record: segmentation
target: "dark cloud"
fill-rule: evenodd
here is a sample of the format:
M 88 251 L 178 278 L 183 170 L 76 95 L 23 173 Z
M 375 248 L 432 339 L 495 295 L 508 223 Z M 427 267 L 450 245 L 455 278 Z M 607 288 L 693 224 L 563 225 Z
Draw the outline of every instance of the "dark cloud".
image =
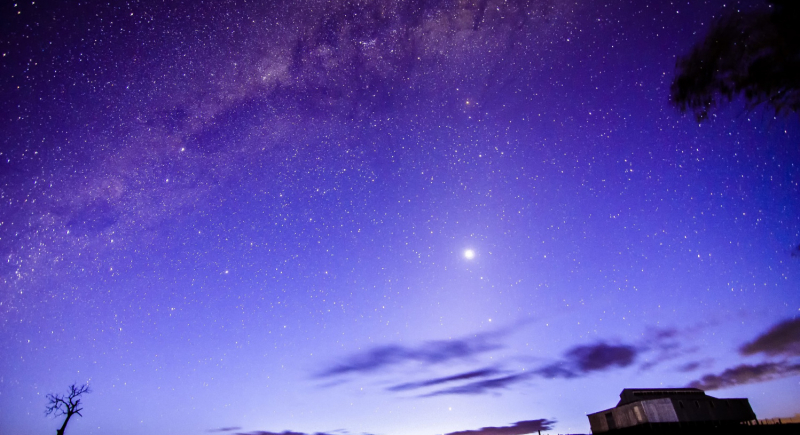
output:
M 800 354 L 800 318 L 788 319 L 777 324 L 751 342 L 746 344 L 740 348 L 740 352 L 744 355 L 752 355 L 758 353 L 764 353 L 771 356 L 783 354 L 782 355 L 796 356 Z
M 639 352 L 638 348 L 628 345 L 612 345 L 602 342 L 594 344 L 574 347 L 565 353 L 563 360 L 543 367 L 535 372 L 543 377 L 554 378 L 572 378 L 584 375 L 592 372 L 605 370 L 614 367 L 624 368 L 633 364 Z
M 470 383 L 460 386 L 445 389 L 422 395 L 421 397 L 431 397 L 445 395 L 473 395 L 482 394 L 500 389 L 504 389 L 514 384 L 522 382 L 530 378 L 533 374 L 529 373 L 520 373 L 517 374 Z
M 438 385 L 451 382 L 467 380 L 471 379 L 491 376 L 497 374 L 499 370 L 493 369 L 482 369 L 459 374 L 422 381 L 405 383 L 386 388 L 390 391 L 404 391 Z
M 762 382 L 794 375 L 800 374 L 800 364 L 788 364 L 784 362 L 772 363 L 774 362 L 768 362 L 755 365 L 744 364 L 731 368 L 727 369 L 719 375 L 711 374 L 706 375 L 701 378 L 690 383 L 687 387 L 698 388 L 705 390 L 712 390 L 730 387 L 737 385 L 744 384 Z
M 633 364 L 638 352 L 637 348 L 627 345 L 610 345 L 606 343 L 594 344 L 574 347 L 565 353 L 563 360 L 540 368 L 532 372 L 523 372 L 480 380 L 439 390 L 419 396 L 428 397 L 444 395 L 474 395 L 487 393 L 506 388 L 528 380 L 535 376 L 549 378 L 573 378 L 614 367 L 626 367 Z M 390 391 L 401 391 L 478 378 L 487 378 L 500 372 L 495 369 L 483 369 L 424 381 L 404 383 L 389 388 Z
M 510 373 L 498 368 L 483 368 L 441 377 L 398 383 L 387 388 L 388 391 L 397 392 L 440 386 L 444 384 L 455 384 L 446 388 L 419 395 L 418 397 L 430 397 L 444 395 L 475 395 L 488 393 L 507 388 L 535 377 L 556 378 L 573 378 L 616 367 L 623 368 L 632 365 L 641 350 L 632 345 L 599 343 L 573 347 L 566 352 L 561 360 L 533 371 Z M 430 341 L 415 347 L 396 345 L 379 346 L 345 358 L 342 362 L 333 364 L 317 373 L 316 378 L 336 379 L 349 374 L 367 374 L 388 369 L 394 366 L 410 362 L 431 365 L 469 359 L 484 353 L 501 348 L 500 338 L 517 329 L 519 325 L 458 340 Z
M 445 435 L 515 435 L 532 434 L 542 430 L 552 430 L 553 426 L 556 422 L 555 420 L 541 419 L 536 420 L 520 421 L 510 426 L 500 427 L 486 427 L 476 430 L 469 430 L 449 433 Z
M 208 432 L 212 433 L 223 432 L 227 432 L 232 431 L 239 430 L 242 428 L 237 426 L 235 427 L 224 427 L 216 429 L 211 429 L 206 432 Z
M 390 345 L 377 347 L 362 353 L 351 356 L 341 363 L 335 364 L 321 371 L 316 377 L 323 378 L 355 373 L 368 373 L 407 362 L 418 362 L 426 364 L 435 364 L 468 358 L 503 347 L 497 342 L 498 334 L 483 334 L 463 339 L 430 341 L 416 347 L 409 347 L 397 345 Z
M 592 345 L 575 347 L 567 352 L 566 356 L 581 372 L 589 372 L 607 369 L 614 366 L 621 367 L 626 367 L 633 363 L 637 353 L 637 351 L 634 347 L 626 345 L 610 345 L 602 343 Z

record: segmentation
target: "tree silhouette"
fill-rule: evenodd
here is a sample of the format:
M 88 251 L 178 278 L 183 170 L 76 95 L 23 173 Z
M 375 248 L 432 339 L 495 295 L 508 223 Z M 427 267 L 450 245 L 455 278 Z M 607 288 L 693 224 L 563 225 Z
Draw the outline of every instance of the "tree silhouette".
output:
M 671 85 L 671 101 L 682 112 L 692 111 L 698 121 L 706 119 L 711 111 L 721 102 L 729 102 L 739 95 L 743 96 L 749 109 L 762 104 L 770 106 L 778 113 L 800 112 L 800 0 L 770 0 L 767 8 L 751 12 L 726 14 L 714 23 L 708 35 L 694 47 L 689 55 L 678 59 L 676 66 L 677 73 Z
M 69 420 L 75 414 L 82 416 L 81 412 L 83 408 L 80 407 L 81 397 L 83 394 L 87 394 L 91 392 L 88 385 L 77 386 L 73 383 L 69 388 L 69 393 L 65 396 L 57 394 L 47 394 L 49 402 L 47 406 L 45 415 L 52 415 L 55 417 L 67 415 L 60 429 L 57 430 L 57 435 L 63 435 Z

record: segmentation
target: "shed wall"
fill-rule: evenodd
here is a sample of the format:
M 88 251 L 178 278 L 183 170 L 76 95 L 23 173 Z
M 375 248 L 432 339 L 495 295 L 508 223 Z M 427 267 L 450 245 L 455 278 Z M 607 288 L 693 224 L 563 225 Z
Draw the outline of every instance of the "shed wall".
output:
M 609 431 L 605 420 L 604 413 L 607 411 L 603 411 L 598 413 L 590 414 L 588 416 L 592 433 L 595 434 Z
M 707 421 L 746 421 L 755 417 L 747 399 L 723 399 L 697 400 L 681 400 L 672 398 L 673 407 L 678 416 L 679 421 L 684 422 Z
M 671 399 L 667 398 L 660 399 L 649 400 L 640 402 L 645 411 L 648 422 L 654 423 L 665 422 L 679 422 L 678 417 L 673 406 Z
M 621 428 L 633 426 L 644 423 L 646 422 L 645 413 L 642 412 L 640 402 L 633 402 L 635 403 L 619 406 L 613 409 L 613 416 L 617 427 Z M 638 408 L 638 416 L 636 411 Z

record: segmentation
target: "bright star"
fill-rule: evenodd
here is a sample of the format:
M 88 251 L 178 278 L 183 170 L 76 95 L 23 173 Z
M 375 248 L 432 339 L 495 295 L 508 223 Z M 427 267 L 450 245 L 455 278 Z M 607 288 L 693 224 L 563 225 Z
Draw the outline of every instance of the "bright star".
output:
M 475 256 L 475 251 L 471 249 L 468 249 L 464 251 L 464 257 L 467 259 L 473 259 Z

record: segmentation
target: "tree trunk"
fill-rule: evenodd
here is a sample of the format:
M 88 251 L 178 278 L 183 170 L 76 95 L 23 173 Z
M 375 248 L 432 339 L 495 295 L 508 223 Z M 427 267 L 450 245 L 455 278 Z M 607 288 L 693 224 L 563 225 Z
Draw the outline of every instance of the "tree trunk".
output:
M 61 428 L 57 430 L 57 435 L 64 435 L 64 432 L 68 422 L 72 414 L 73 413 L 68 413 L 66 418 Z

